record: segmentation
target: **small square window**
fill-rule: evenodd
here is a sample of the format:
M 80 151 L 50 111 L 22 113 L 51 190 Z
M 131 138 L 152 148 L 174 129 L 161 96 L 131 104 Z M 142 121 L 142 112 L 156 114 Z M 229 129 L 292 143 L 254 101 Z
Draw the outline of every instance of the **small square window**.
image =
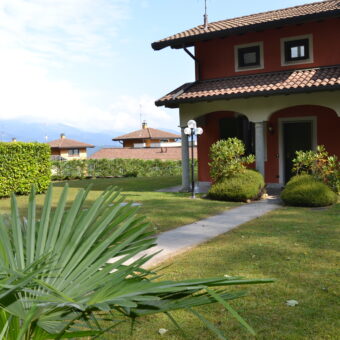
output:
M 298 39 L 300 40 L 295 40 L 285 41 L 284 44 L 284 48 L 285 62 L 297 61 L 301 60 L 305 60 L 309 59 L 310 55 L 309 54 L 309 39 Z
M 257 45 L 255 46 L 240 48 L 238 48 L 238 66 L 239 68 L 243 67 L 247 67 L 260 66 L 260 46 Z

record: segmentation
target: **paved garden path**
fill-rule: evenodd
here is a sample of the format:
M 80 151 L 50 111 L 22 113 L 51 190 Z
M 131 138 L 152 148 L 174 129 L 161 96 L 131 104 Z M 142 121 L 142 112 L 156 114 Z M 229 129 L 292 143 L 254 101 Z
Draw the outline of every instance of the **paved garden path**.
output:
M 160 253 L 155 256 L 147 263 L 147 267 L 153 266 L 163 261 L 211 239 L 217 236 L 227 232 L 237 227 L 242 224 L 259 217 L 267 213 L 280 207 L 280 201 L 276 196 L 271 196 L 267 199 L 243 205 L 226 211 L 220 214 L 186 225 L 159 234 L 157 240 L 157 245 L 141 254 L 150 254 L 162 250 Z

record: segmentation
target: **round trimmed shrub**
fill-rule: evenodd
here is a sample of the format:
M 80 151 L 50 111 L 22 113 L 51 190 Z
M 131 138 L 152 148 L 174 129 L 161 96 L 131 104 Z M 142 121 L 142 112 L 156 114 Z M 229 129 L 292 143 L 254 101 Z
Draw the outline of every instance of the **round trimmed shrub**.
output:
M 285 204 L 293 206 L 318 207 L 327 206 L 333 204 L 337 202 L 337 195 L 325 184 L 317 180 L 311 175 L 298 175 L 293 177 L 287 184 L 285 188 L 281 194 L 281 198 Z
M 235 201 L 244 202 L 250 199 L 256 199 L 260 197 L 262 193 L 265 186 L 263 176 L 259 172 L 252 170 L 244 170 L 244 172 L 236 174 L 227 178 L 221 180 L 213 184 L 208 193 L 208 197 L 212 199 L 227 201 Z

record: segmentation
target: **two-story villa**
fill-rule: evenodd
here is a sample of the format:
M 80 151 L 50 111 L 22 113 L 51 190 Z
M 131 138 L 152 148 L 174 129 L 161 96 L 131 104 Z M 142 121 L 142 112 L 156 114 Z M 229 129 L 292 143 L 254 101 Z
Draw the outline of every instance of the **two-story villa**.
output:
M 196 73 L 196 81 L 181 86 L 157 101 L 156 105 L 179 109 L 182 132 L 183 188 L 189 188 L 189 175 L 188 148 L 183 130 L 189 119 L 195 119 L 204 130 L 198 141 L 199 181 L 210 181 L 208 163 L 210 146 L 219 139 L 237 137 L 243 140 L 248 151 L 256 154 L 256 168 L 263 173 L 268 184 L 282 186 L 291 176 L 292 160 L 296 150 L 308 150 L 315 149 L 317 145 L 324 145 L 330 153 L 340 156 L 340 0 L 328 0 L 294 7 L 209 23 L 185 31 L 153 43 L 152 46 L 156 51 L 168 47 L 185 50 L 194 60 Z M 188 47 L 194 47 L 194 53 L 189 52 Z
M 176 141 L 182 137 L 176 134 L 148 127 L 147 123 L 144 121 L 142 124 L 142 129 L 123 135 L 114 138 L 111 140 L 120 142 L 124 148 L 138 148 L 161 147 L 177 147 L 181 145 Z

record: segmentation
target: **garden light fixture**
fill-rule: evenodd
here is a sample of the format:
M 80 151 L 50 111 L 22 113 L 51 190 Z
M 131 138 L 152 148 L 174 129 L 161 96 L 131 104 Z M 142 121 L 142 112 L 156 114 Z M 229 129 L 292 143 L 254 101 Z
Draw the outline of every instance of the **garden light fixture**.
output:
M 194 120 L 189 120 L 187 124 L 187 126 L 184 130 L 184 132 L 188 137 L 191 136 L 191 186 L 192 198 L 195 198 L 195 188 L 194 169 L 194 136 L 196 135 L 197 137 L 203 133 L 203 129 L 201 127 L 197 127 L 196 121 Z

